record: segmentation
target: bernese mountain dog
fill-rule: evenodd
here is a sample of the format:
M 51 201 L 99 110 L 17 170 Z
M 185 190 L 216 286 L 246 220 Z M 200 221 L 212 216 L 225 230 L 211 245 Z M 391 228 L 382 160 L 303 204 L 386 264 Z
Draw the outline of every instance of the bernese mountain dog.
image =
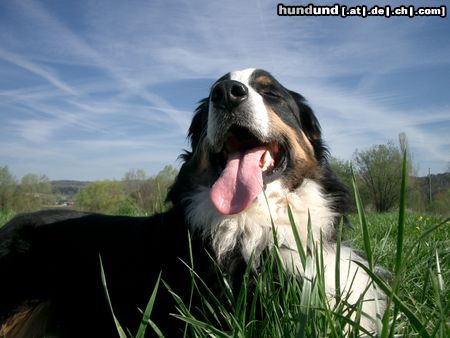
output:
M 112 306 L 120 323 L 131 331 L 139 326 L 145 308 L 159 275 L 175 294 L 188 301 L 191 293 L 191 271 L 185 267 L 190 261 L 199 275 L 213 287 L 220 284 L 214 281 L 213 267 L 217 264 L 230 285 L 239 285 L 242 272 L 251 261 L 253 273 L 258 273 L 258 264 L 261 254 L 277 244 L 286 273 L 301 277 L 302 267 L 288 214 L 289 205 L 303 245 L 307 240 L 307 224 L 310 216 L 313 237 L 317 241 L 322 238 L 326 290 L 332 303 L 335 292 L 336 226 L 348 208 L 347 191 L 330 169 L 319 122 L 301 95 L 285 88 L 270 74 L 264 70 L 247 69 L 228 73 L 213 84 L 208 98 L 202 100 L 196 110 L 189 130 L 190 150 L 181 155 L 183 163 L 176 179 L 168 194 L 168 200 L 173 205 L 169 211 L 149 217 L 110 216 L 62 210 L 51 210 L 17 216 L 0 230 L 0 336 L 13 337 L 114 337 L 117 332 L 102 282 L 99 255 L 102 260 Z M 341 247 L 341 292 L 349 292 L 348 303 L 356 303 L 360 298 L 364 300 L 362 325 L 369 329 L 375 329 L 374 320 L 377 315 L 375 300 L 383 308 L 383 300 L 368 276 L 354 261 L 364 261 L 348 247 Z M 182 335 L 182 322 L 170 315 L 177 312 L 173 296 L 165 286 L 159 288 L 151 317 L 152 321 L 169 337 Z

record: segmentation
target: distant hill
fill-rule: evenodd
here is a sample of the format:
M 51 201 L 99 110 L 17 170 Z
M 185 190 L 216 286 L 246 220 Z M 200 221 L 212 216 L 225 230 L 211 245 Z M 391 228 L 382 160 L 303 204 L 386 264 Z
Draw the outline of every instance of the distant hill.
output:
M 51 181 L 52 191 L 55 195 L 62 195 L 68 198 L 72 198 L 79 190 L 83 188 L 88 184 L 91 182 L 86 181 L 64 180 L 57 180 L 55 181 Z

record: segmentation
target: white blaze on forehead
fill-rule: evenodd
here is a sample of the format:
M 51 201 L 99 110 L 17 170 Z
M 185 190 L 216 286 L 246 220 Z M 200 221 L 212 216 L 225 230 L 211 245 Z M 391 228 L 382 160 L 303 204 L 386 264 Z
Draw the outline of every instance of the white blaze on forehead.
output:
M 254 68 L 247 68 L 247 69 L 236 71 L 230 73 L 230 79 L 233 80 L 238 81 L 247 85 L 248 87 L 249 85 L 249 80 L 251 76 L 255 70 Z

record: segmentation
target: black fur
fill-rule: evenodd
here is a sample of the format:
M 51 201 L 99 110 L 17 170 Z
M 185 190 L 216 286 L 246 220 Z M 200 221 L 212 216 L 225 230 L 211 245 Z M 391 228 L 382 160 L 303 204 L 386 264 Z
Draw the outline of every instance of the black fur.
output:
M 19 216 L 6 225 L 0 233 L 0 322 L 24 307 L 32 307 L 43 301 L 49 301 L 47 334 L 65 337 L 112 337 L 117 336 L 100 277 L 99 254 L 102 259 L 113 307 L 122 325 L 135 333 L 140 323 L 141 315 L 137 308 L 144 310 L 160 271 L 163 279 L 185 300 L 190 289 L 190 274 L 181 261 L 190 262 L 187 226 L 183 219 L 183 212 L 175 208 L 166 213 L 147 218 L 110 216 L 55 210 Z M 180 333 L 181 322 L 168 315 L 175 312 L 173 297 L 161 286 L 151 319 L 170 337 Z M 194 256 L 200 271 L 205 271 L 204 265 L 210 263 L 202 249 L 203 245 L 200 240 L 193 237 Z

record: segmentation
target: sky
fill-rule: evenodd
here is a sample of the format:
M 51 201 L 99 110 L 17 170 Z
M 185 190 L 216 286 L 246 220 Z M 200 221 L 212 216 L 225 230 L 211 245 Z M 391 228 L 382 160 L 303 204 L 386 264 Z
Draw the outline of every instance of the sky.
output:
M 306 97 L 322 125 L 324 138 L 333 156 L 346 160 L 351 159 L 355 149 L 363 150 L 375 144 L 398 143 L 398 133 L 406 132 L 415 167 L 420 175 L 447 171 L 450 159 L 450 19 L 437 17 L 367 17 L 282 17 L 277 15 L 277 0 L 233 1 L 81 0 L 75 1 L 47 0 L 1 0 L 0 5 L 0 166 L 7 166 L 18 179 L 27 173 L 46 174 L 51 180 L 66 179 L 84 180 L 121 179 L 129 169 L 142 169 L 152 176 L 166 165 L 180 166 L 178 155 L 189 146 L 185 135 L 198 101 L 208 95 L 211 84 L 226 72 L 247 68 L 263 68 L 272 73 L 282 84 Z M 388 5 L 441 5 L 446 2 L 430 0 L 405 2 L 385 0 Z M 341 1 L 346 6 L 384 4 L 365 0 L 358 2 Z M 324 1 L 291 1 L 284 4 L 324 4 Z

